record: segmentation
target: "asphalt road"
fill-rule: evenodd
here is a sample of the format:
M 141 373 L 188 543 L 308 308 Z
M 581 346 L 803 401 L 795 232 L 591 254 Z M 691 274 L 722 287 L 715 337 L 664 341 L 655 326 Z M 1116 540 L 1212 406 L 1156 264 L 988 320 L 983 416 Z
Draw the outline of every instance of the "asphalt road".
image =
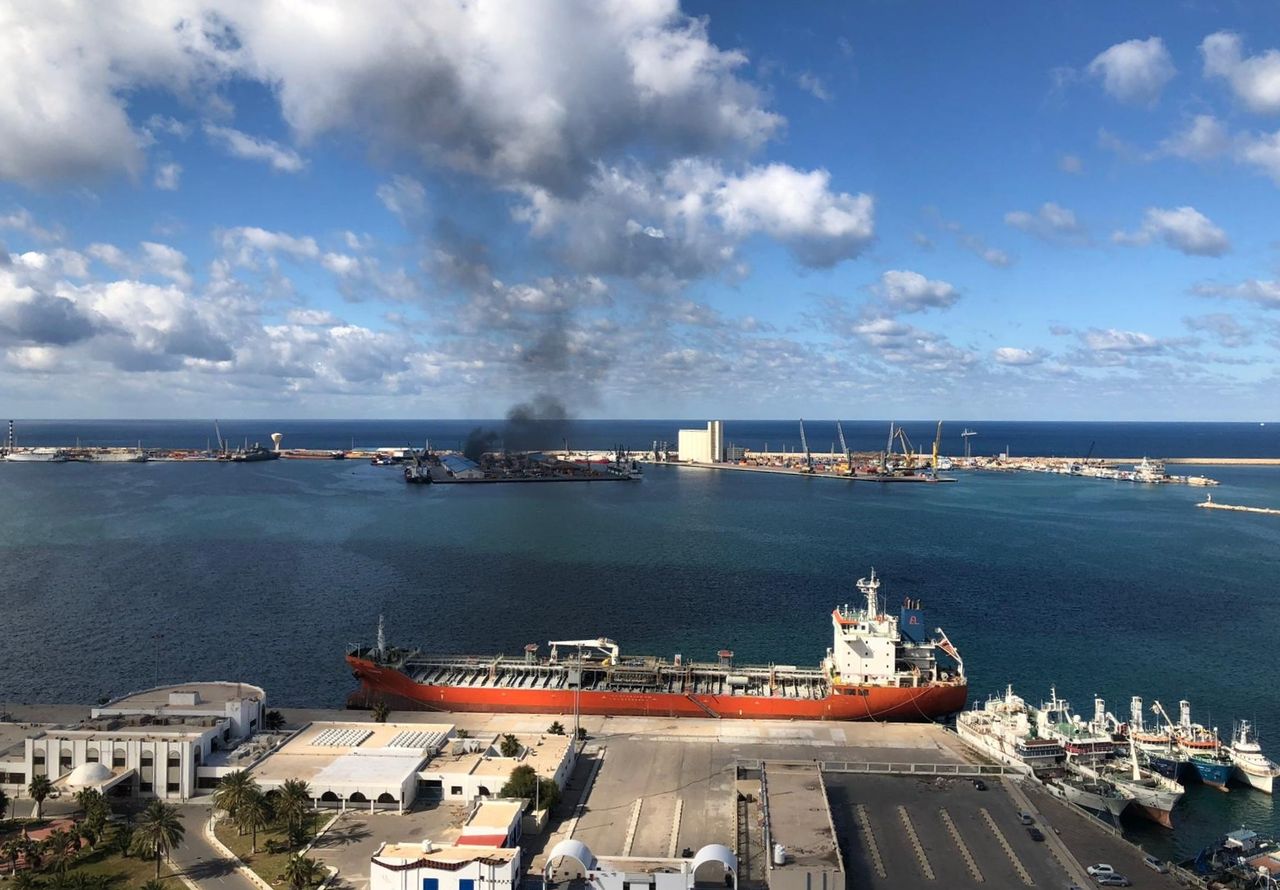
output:
M 260 890 L 257 886 L 238 871 L 232 861 L 223 858 L 205 837 L 204 826 L 212 814 L 211 807 L 204 805 L 185 805 L 178 808 L 186 831 L 183 844 L 173 853 L 173 862 L 193 881 L 202 888 L 215 888 L 219 890 Z

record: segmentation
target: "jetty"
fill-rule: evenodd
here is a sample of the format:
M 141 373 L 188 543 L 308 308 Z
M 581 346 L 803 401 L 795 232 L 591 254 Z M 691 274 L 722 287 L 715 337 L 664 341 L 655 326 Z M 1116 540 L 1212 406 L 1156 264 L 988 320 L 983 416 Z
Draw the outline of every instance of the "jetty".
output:
M 1205 501 L 1199 503 L 1195 506 L 1203 508 L 1272 515 L 1280 515 L 1280 509 L 1226 504 L 1212 501 L 1211 495 L 1208 495 Z

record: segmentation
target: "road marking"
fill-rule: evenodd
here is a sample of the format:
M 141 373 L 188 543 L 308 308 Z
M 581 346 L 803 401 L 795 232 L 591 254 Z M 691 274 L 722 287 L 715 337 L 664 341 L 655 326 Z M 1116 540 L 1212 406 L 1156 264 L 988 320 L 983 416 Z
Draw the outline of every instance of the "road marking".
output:
M 928 880 L 935 880 L 935 875 L 933 871 L 905 806 L 899 805 L 898 810 L 900 817 L 915 852 L 923 873 Z
M 858 804 L 856 808 L 856 814 L 863 841 L 877 874 L 883 879 L 888 878 L 873 830 L 864 804 Z
M 1018 800 L 1023 810 L 1038 815 L 1050 849 L 1059 864 L 1073 881 L 1081 886 L 1088 886 L 1090 880 L 1083 866 L 1058 835 L 1057 830 L 1053 828 L 1045 818 L 1043 812 L 1033 805 L 1022 787 L 1016 781 L 1006 777 L 1003 782 L 1010 794 Z M 1073 810 L 1073 806 L 1064 801 L 1057 801 L 1061 806 L 1084 816 L 1083 810 Z M 1092 816 L 1085 816 L 1091 823 L 1096 822 Z
M 1012 848 L 1007 839 L 987 809 L 983 806 L 980 811 L 991 831 L 1002 847 L 1025 885 L 1034 886 L 1033 880 Z
M 677 798 L 673 819 L 668 851 L 668 858 L 675 858 L 677 854 L 678 837 L 682 816 L 683 800 Z
M 643 802 L 643 798 L 638 798 L 634 802 L 628 828 L 623 847 L 622 856 L 630 856 L 631 850 L 638 824 Z
M 952 818 L 946 808 L 940 808 L 940 815 L 976 883 L 984 883 L 984 878 Z

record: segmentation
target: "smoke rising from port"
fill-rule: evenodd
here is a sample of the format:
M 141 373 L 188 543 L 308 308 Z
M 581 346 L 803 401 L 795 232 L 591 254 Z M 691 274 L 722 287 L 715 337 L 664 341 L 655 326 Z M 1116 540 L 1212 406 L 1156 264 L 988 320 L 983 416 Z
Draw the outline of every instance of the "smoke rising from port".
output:
M 507 411 L 505 423 L 501 431 L 480 427 L 472 429 L 463 446 L 464 456 L 477 462 L 484 453 L 494 450 L 500 442 L 504 449 L 514 451 L 528 451 L 563 447 L 571 432 L 572 418 L 562 402 L 551 394 L 539 393 L 528 401 L 516 404 Z

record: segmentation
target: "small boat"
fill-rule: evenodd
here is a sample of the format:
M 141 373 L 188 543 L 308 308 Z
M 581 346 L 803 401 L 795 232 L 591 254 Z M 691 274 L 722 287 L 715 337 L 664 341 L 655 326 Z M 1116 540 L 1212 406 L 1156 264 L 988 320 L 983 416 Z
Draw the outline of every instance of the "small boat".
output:
M 1248 721 L 1241 721 L 1233 737 L 1228 753 L 1234 767 L 1234 774 L 1241 781 L 1260 791 L 1270 794 L 1273 790 L 1273 780 L 1280 772 L 1280 767 L 1264 755 Z

